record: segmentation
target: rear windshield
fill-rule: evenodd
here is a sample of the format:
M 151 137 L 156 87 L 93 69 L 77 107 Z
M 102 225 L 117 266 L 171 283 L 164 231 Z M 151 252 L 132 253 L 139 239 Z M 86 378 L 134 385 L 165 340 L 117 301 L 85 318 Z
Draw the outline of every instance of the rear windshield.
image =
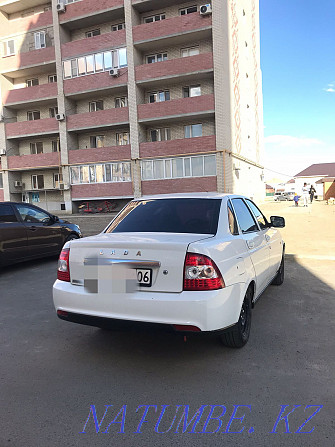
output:
M 107 233 L 128 232 L 156 232 L 181 233 L 216 234 L 221 203 L 221 199 L 185 199 L 182 198 L 178 199 L 164 199 L 142 200 L 130 202 L 109 226 L 106 231 Z

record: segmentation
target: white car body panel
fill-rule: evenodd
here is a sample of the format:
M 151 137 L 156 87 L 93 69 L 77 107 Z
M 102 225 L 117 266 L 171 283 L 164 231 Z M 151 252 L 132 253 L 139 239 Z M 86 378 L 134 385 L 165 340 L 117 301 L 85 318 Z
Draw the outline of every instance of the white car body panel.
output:
M 283 255 L 283 242 L 279 232 L 273 227 L 247 234 L 232 235 L 229 230 L 227 215 L 227 203 L 230 198 L 242 197 L 224 194 L 175 194 L 158 196 L 152 198 L 218 198 L 222 200 L 217 231 L 216 235 L 201 234 L 161 233 L 104 233 L 79 240 L 71 241 L 65 245 L 70 248 L 70 271 L 72 283 L 56 280 L 53 289 L 54 304 L 56 309 L 82 315 L 131 321 L 198 326 L 202 331 L 211 331 L 220 330 L 233 325 L 238 321 L 245 294 L 250 284 L 255 284 L 254 302 L 276 275 Z M 183 291 L 183 277 L 186 252 L 199 253 L 210 257 L 218 267 L 225 283 L 225 287 L 217 290 L 195 291 Z M 152 287 L 138 287 L 131 292 L 126 292 L 126 288 L 111 291 L 113 287 L 110 277 L 111 266 L 117 265 L 123 260 L 132 270 L 142 263 L 154 261 Z M 86 279 L 95 279 L 99 282 L 97 292 L 91 293 L 84 285 Z M 94 266 L 86 269 L 84 260 L 91 260 Z

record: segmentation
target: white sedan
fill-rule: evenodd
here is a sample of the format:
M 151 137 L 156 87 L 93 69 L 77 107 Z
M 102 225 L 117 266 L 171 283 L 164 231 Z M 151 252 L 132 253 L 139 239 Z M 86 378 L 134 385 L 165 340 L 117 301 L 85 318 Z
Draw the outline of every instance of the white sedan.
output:
M 248 341 L 251 323 L 251 311 L 256 301 L 269 284 L 282 285 L 284 278 L 284 255 L 285 245 L 277 228 L 286 226 L 283 217 L 272 216 L 269 222 L 256 205 L 248 198 L 236 195 L 211 193 L 193 193 L 144 197 L 130 201 L 101 234 L 66 243 L 60 256 L 57 279 L 53 287 L 53 298 L 58 317 L 68 321 L 117 330 L 124 328 L 135 329 L 143 327 L 176 331 L 184 335 L 197 332 L 217 333 L 225 345 L 237 348 L 241 347 Z

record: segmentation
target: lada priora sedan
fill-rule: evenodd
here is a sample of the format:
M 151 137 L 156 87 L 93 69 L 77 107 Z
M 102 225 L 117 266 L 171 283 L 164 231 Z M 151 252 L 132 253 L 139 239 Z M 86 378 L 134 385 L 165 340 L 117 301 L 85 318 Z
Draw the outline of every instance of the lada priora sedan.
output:
M 238 195 L 193 193 L 145 197 L 131 201 L 115 218 L 101 234 L 66 243 L 59 258 L 58 277 L 53 288 L 53 298 L 58 317 L 64 320 L 105 328 L 115 329 L 148 327 L 152 329 L 165 329 L 187 334 L 198 332 L 217 333 L 225 345 L 236 348 L 242 347 L 249 339 L 251 323 L 251 311 L 256 301 L 269 284 L 282 285 L 284 278 L 284 255 L 285 245 L 277 228 L 286 226 L 283 217 L 272 216 L 269 222 L 252 200 Z

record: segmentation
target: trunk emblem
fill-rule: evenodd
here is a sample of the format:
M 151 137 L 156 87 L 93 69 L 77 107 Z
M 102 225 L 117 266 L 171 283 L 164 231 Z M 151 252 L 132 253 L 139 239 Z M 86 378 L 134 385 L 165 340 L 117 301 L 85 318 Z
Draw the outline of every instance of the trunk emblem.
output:
M 115 255 L 115 250 L 112 250 L 111 253 L 111 255 Z
M 128 255 L 129 252 L 127 251 L 129 250 L 125 250 L 124 253 L 124 255 Z
M 138 251 L 136 255 L 137 256 L 141 256 L 141 251 Z
M 98 254 L 103 255 L 104 254 L 103 250 L 100 250 L 100 253 Z

